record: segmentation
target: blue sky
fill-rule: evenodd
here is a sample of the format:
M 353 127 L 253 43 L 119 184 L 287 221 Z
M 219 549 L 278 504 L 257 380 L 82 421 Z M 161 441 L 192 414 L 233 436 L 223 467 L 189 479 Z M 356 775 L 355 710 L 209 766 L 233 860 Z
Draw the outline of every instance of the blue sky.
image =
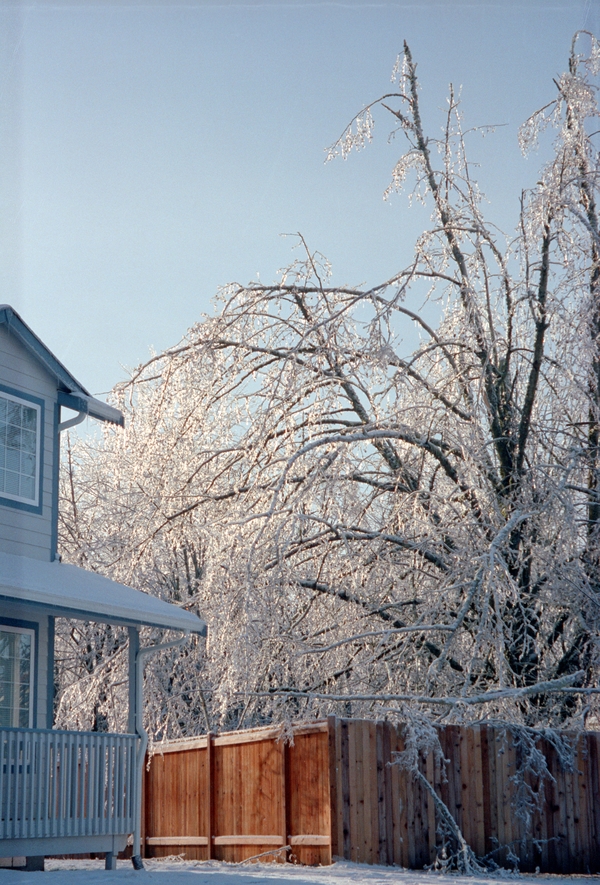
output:
M 4 3 L 0 7 L 0 278 L 3 282 L 2 301 L 11 303 L 84 385 L 96 394 L 107 390 L 150 353 L 176 343 L 188 326 L 210 310 L 217 287 L 230 281 L 269 280 L 294 257 L 293 240 L 280 235 L 299 231 L 332 262 L 336 282 L 377 284 L 409 261 L 415 239 L 429 215 L 399 196 L 382 201 L 401 143 L 387 143 L 388 121 L 377 118 L 374 143 L 363 152 L 325 164 L 325 151 L 363 104 L 387 90 L 394 61 L 406 38 L 418 63 L 426 128 L 438 132 L 449 81 L 461 89 L 467 125 L 502 124 L 494 134 L 472 140 L 472 158 L 481 163 L 480 180 L 490 202 L 488 216 L 509 232 L 516 223 L 520 189 L 535 182 L 540 157 L 521 158 L 517 143 L 517 127 L 533 110 L 553 97 L 552 78 L 565 69 L 572 33 L 582 26 L 600 32 L 599 0 L 559 2 L 301 2 L 77 2 Z

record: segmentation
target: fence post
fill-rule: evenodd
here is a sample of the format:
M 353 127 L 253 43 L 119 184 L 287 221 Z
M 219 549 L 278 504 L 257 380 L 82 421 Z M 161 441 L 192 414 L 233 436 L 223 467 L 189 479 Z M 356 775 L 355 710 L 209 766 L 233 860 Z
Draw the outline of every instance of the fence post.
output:
M 211 860 L 213 856 L 213 827 L 214 829 L 213 812 L 214 803 L 213 799 L 214 781 L 213 771 L 214 767 L 213 754 L 213 736 L 211 732 L 207 732 L 206 755 L 206 779 L 205 802 L 205 807 L 207 838 L 207 860 Z
M 338 746 L 337 733 L 339 729 L 337 717 L 333 715 L 328 715 L 328 746 L 329 768 L 330 798 L 330 836 L 331 842 L 330 849 L 332 862 L 334 856 L 343 856 L 343 845 L 340 850 L 338 843 L 338 831 L 339 803 L 342 799 L 338 794 L 338 780 L 341 776 L 340 763 L 341 747 L 338 753 Z
M 290 749 L 288 742 L 281 739 L 280 743 L 282 755 L 282 783 L 281 787 L 282 793 L 282 810 L 283 832 L 282 837 L 284 846 L 288 845 L 288 839 L 292 831 L 290 815 L 291 813 L 291 800 L 290 793 L 291 785 L 289 779 L 289 761 L 288 756 Z M 289 860 L 291 856 L 291 852 L 285 852 L 285 861 Z

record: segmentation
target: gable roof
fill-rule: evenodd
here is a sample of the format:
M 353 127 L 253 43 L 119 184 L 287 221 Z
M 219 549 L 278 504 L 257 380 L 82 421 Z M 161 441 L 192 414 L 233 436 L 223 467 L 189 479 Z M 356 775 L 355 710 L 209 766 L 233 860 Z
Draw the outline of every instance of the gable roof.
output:
M 146 593 L 116 582 L 106 577 L 79 567 L 54 561 L 48 562 L 0 552 L 0 597 L 41 607 L 50 615 L 132 626 L 149 626 L 186 631 L 206 636 L 207 628 L 205 622 L 191 612 Z
M 56 379 L 58 391 L 63 393 L 61 404 L 100 420 L 124 426 L 124 415 L 117 409 L 93 397 L 74 377 L 55 356 L 10 305 L 2 304 L 0 308 L 0 326 L 4 325 L 21 343 L 34 358 Z

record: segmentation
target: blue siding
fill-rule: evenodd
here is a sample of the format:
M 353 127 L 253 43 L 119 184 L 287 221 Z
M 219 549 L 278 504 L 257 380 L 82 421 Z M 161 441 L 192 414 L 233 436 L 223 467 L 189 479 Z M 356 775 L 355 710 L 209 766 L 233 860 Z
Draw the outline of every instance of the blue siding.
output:
M 40 506 L 36 507 L 0 498 L 0 551 L 49 561 L 54 558 L 56 547 L 56 527 L 57 511 L 55 501 L 57 495 L 56 434 L 56 413 L 57 391 L 55 379 L 4 326 L 0 326 L 0 388 L 25 399 L 33 400 L 43 406 L 43 419 L 40 456 Z

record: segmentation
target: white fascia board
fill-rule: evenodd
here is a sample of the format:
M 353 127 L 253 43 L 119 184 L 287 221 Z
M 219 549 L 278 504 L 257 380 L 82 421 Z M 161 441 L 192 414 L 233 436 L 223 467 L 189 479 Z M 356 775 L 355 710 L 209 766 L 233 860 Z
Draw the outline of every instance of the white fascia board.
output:
M 86 397 L 88 407 L 87 414 L 96 419 L 109 422 L 120 426 L 124 426 L 124 417 L 121 411 L 93 397 Z
M 143 592 L 113 581 L 96 573 L 71 565 L 56 562 L 47 562 L 0 552 L 0 596 L 17 601 L 42 606 L 51 614 L 107 623 L 117 623 L 135 626 L 139 625 L 186 631 L 206 636 L 206 624 L 194 614 Z

